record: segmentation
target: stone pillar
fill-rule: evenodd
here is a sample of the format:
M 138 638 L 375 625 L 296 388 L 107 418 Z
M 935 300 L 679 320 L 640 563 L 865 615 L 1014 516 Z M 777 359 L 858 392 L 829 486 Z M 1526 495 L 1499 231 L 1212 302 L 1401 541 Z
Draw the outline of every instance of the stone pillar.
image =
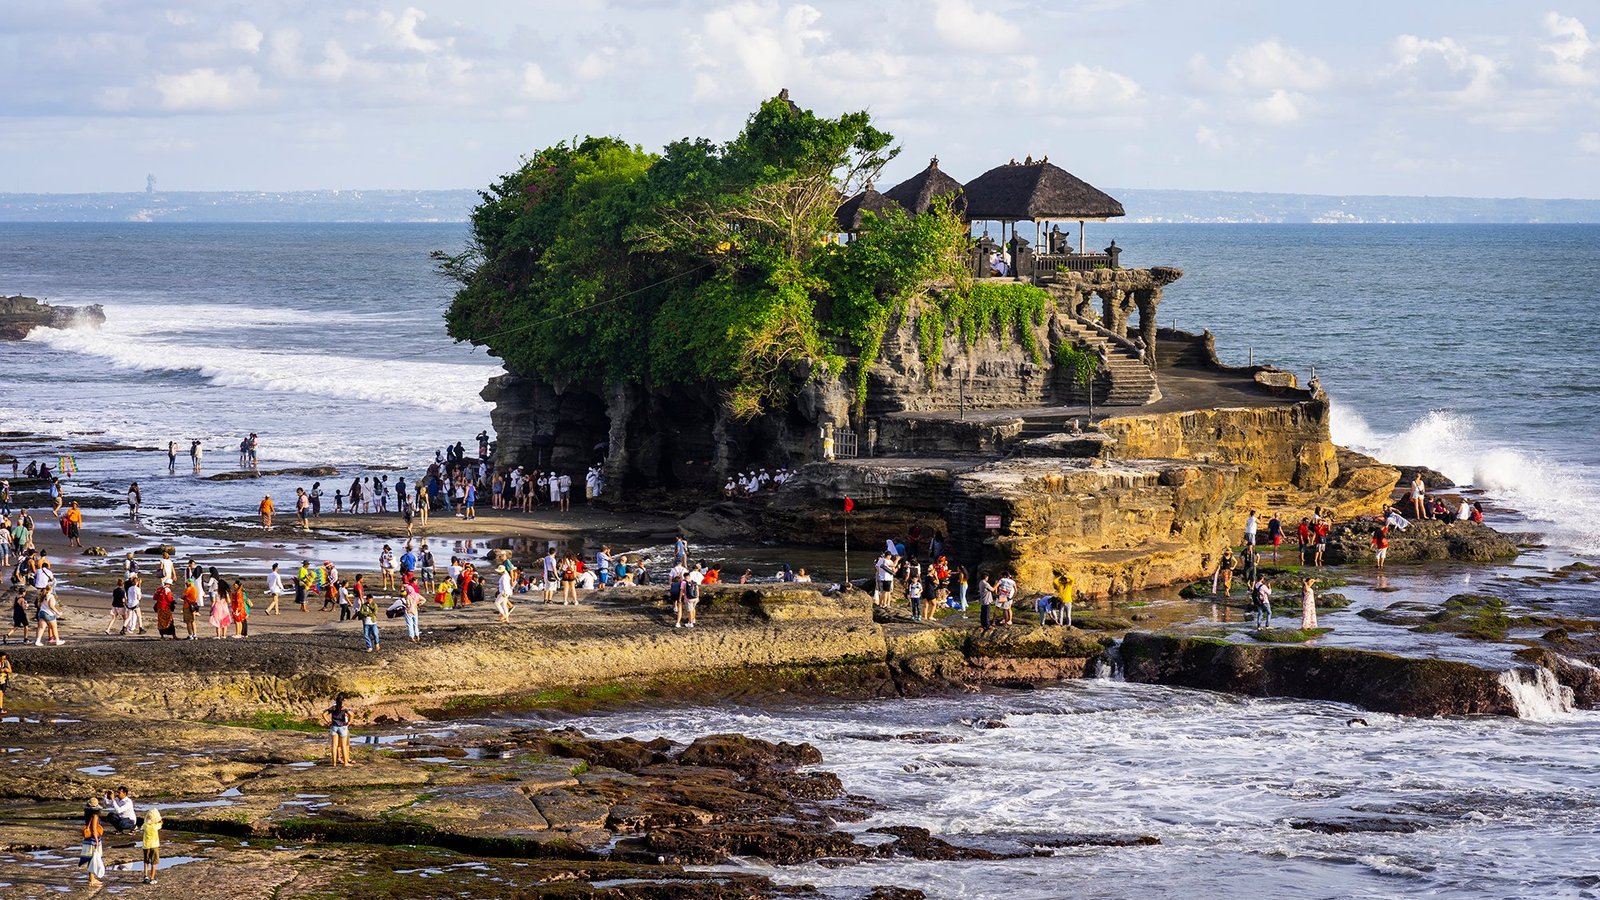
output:
M 632 389 L 626 384 L 618 384 L 611 387 L 607 412 L 609 420 L 607 455 L 603 465 L 603 475 L 605 482 L 605 493 L 615 499 L 623 496 L 629 463 L 629 452 L 627 446 L 628 422 L 632 415 L 635 403 Z
M 1147 290 L 1137 292 L 1135 296 L 1139 311 L 1139 325 L 1140 335 L 1145 347 L 1147 365 L 1153 370 L 1157 368 L 1156 344 L 1159 308 L 1162 292 L 1161 287 L 1154 287 Z
M 1118 310 L 1119 300 L 1116 296 L 1115 292 L 1107 290 L 1095 291 L 1102 301 L 1102 308 L 1101 325 L 1106 328 L 1114 330 L 1114 325 Z

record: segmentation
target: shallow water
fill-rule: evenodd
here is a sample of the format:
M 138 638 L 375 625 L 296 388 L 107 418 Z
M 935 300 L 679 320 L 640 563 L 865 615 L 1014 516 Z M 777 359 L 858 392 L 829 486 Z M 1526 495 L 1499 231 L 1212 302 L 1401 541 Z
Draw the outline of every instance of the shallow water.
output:
M 1045 857 L 1003 862 L 872 861 L 856 865 L 759 868 L 781 882 L 814 884 L 846 897 L 883 882 L 917 886 L 935 897 L 1049 898 L 1071 896 L 1385 897 L 1420 894 L 1494 898 L 1577 895 L 1600 869 L 1600 799 L 1595 798 L 1592 748 L 1600 736 L 1600 715 L 1579 713 L 1552 724 L 1500 718 L 1419 720 L 1376 714 L 1337 704 L 1245 698 L 1093 679 L 1034 692 L 831 705 L 812 709 L 675 709 L 585 718 L 576 725 L 601 734 L 688 739 L 697 734 L 735 731 L 770 739 L 812 741 L 849 790 L 884 803 L 885 809 L 851 831 L 892 824 L 924 826 L 959 843 L 1002 849 L 1033 847 L 1055 838 L 1095 834 L 1157 836 L 1160 846 L 1072 848 Z M 910 743 L 893 736 L 927 730 L 960 741 L 946 744 Z M 1348 833 L 1328 834 L 1292 827 L 1307 821 L 1347 827 Z M 1002 716 L 1007 728 L 976 729 L 961 722 Z

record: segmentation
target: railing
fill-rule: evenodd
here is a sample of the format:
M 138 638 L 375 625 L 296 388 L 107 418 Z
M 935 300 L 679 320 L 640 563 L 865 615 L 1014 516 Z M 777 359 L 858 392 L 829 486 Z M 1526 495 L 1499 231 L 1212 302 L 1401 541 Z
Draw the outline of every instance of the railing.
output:
M 1054 282 L 1060 272 L 1088 272 L 1098 269 L 1118 269 L 1121 249 L 1113 245 L 1107 252 L 1038 254 L 1026 249 L 1014 255 L 1015 263 L 1009 276 L 1025 279 L 1037 284 Z M 992 244 L 986 245 L 979 243 L 968 252 L 968 272 L 975 278 L 999 277 L 993 271 L 991 263 L 999 249 Z
M 1106 253 L 1086 253 L 1084 254 L 1043 254 L 1031 255 L 1033 279 L 1037 282 L 1053 280 L 1058 271 L 1087 272 L 1099 268 L 1111 268 L 1114 263 L 1112 256 Z
M 836 458 L 855 458 L 859 457 L 858 438 L 856 434 L 852 429 L 834 429 L 834 453 Z

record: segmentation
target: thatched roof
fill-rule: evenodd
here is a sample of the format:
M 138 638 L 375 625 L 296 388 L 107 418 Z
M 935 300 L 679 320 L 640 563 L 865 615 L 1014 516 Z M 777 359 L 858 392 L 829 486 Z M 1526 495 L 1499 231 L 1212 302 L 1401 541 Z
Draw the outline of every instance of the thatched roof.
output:
M 1126 215 L 1123 206 L 1113 198 L 1046 160 L 1040 162 L 1010 163 L 994 168 L 965 185 L 968 220 L 1101 219 Z
M 863 213 L 870 212 L 880 216 L 894 203 L 868 183 L 862 191 L 842 203 L 836 210 L 835 219 L 840 233 L 854 233 L 859 231 L 863 224 Z
M 899 204 L 913 214 L 922 214 L 929 212 L 934 198 L 955 194 L 955 208 L 958 213 L 966 207 L 961 183 L 939 169 L 938 160 L 935 156 L 926 169 L 887 191 L 882 195 Z

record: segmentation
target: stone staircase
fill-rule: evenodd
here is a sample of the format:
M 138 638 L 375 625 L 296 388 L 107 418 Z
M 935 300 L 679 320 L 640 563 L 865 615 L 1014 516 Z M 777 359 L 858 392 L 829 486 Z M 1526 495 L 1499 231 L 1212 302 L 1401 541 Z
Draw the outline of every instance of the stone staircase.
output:
M 1073 317 L 1063 316 L 1059 323 L 1075 345 L 1096 352 L 1102 352 L 1106 361 L 1094 389 L 1095 406 L 1139 406 L 1161 399 L 1161 394 L 1156 379 L 1146 364 L 1135 350 L 1098 329 Z

